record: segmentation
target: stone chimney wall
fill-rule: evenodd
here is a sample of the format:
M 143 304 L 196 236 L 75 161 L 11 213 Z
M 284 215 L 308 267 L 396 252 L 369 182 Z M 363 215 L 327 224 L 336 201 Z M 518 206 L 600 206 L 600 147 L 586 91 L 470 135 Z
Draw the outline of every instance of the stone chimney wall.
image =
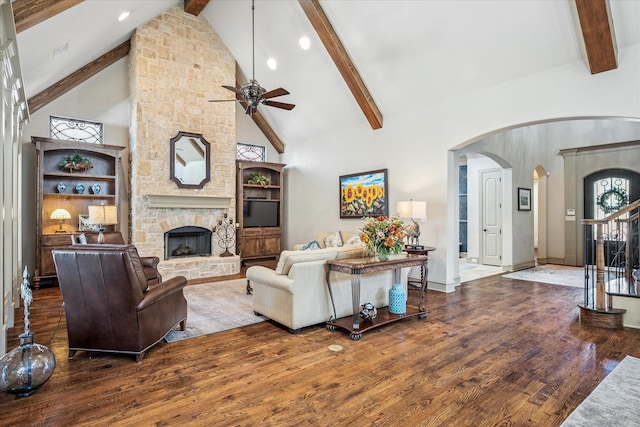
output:
M 195 225 L 212 229 L 225 213 L 235 218 L 235 167 L 236 149 L 235 126 L 235 102 L 212 103 L 207 100 L 231 98 L 231 94 L 220 85 L 235 85 L 235 60 L 206 19 L 186 13 L 180 5 L 138 28 L 132 38 L 130 57 L 130 100 L 131 104 L 130 145 L 130 191 L 131 205 L 130 234 L 141 255 L 164 257 L 164 233 L 172 228 Z M 201 189 L 180 189 L 170 178 L 170 139 L 180 131 L 199 133 L 211 144 L 211 180 Z M 179 274 L 191 279 L 238 273 L 240 264 L 238 257 L 221 258 L 217 255 L 224 251 L 215 238 L 212 243 L 213 257 L 160 261 L 160 271 L 166 278 Z M 180 201 L 182 197 L 224 197 L 226 208 L 182 208 L 149 206 L 149 195 L 171 196 Z

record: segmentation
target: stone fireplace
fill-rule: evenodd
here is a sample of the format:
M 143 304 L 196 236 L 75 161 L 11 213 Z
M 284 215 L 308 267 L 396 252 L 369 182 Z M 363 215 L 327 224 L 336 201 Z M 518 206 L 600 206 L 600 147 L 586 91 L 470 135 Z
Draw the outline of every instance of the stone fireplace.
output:
M 220 257 L 221 248 L 211 231 L 223 216 L 235 217 L 235 165 L 236 149 L 235 126 L 235 103 L 209 103 L 209 99 L 220 99 L 228 93 L 221 85 L 235 85 L 235 60 L 205 18 L 185 13 L 182 6 L 177 6 L 138 28 L 132 38 L 130 54 L 130 179 L 131 203 L 130 234 L 132 242 L 143 256 L 156 256 L 160 258 L 159 270 L 165 278 L 182 275 L 191 280 L 239 273 L 240 261 L 238 256 Z M 170 140 L 181 131 L 201 134 L 211 145 L 210 171 L 211 179 L 200 189 L 179 188 L 170 178 Z M 186 238 L 195 229 L 206 230 L 210 255 L 166 256 L 166 233 L 189 226 L 182 237 L 185 246 L 193 247 L 195 242 Z

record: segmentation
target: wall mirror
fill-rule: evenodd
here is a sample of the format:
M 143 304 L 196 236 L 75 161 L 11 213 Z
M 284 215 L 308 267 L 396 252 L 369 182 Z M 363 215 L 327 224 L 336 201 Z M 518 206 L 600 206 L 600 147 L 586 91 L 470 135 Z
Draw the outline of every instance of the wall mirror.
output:
M 201 134 L 180 131 L 177 135 L 170 140 L 170 164 L 171 168 L 170 173 L 170 179 L 176 182 L 179 188 L 183 188 L 202 189 L 206 183 L 210 180 L 210 145 Z

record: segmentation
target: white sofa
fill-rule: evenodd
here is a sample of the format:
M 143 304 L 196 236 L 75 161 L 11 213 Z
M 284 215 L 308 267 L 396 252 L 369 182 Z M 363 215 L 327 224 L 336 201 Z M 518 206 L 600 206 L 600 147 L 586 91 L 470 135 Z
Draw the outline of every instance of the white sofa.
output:
M 253 288 L 253 309 L 255 313 L 263 315 L 287 328 L 293 333 L 299 332 L 301 328 L 326 322 L 334 315 L 326 280 L 327 267 L 325 261 L 333 259 L 361 258 L 364 252 L 360 246 L 343 246 L 304 251 L 300 250 L 286 251 L 282 252 L 275 270 L 260 266 L 253 266 L 248 269 L 246 275 Z M 392 284 L 393 271 L 385 271 L 361 276 L 361 299 L 360 304 L 371 303 L 376 307 L 388 307 L 388 291 Z M 352 315 L 351 284 L 351 276 L 345 273 L 331 272 L 331 281 L 337 317 Z M 401 282 L 406 291 L 407 282 L 406 277 L 409 269 L 402 269 Z

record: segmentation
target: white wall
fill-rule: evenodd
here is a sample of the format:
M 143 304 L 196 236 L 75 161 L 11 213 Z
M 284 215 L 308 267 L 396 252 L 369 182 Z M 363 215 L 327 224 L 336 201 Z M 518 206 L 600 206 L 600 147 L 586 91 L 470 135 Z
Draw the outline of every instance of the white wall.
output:
M 338 219 L 338 175 L 383 168 L 389 169 L 389 200 L 392 210 L 398 200 L 413 198 L 427 201 L 428 222 L 421 225 L 421 243 L 438 247 L 430 262 L 429 280 L 445 285 L 452 291 L 457 272 L 450 271 L 458 250 L 447 250 L 447 242 L 457 242 L 457 217 L 451 214 L 458 210 L 448 208 L 448 202 L 457 204 L 457 174 L 448 174 L 448 150 L 493 131 L 536 121 L 555 118 L 585 116 L 608 116 L 640 117 L 640 49 L 638 45 L 619 51 L 619 69 L 592 76 L 586 65 L 581 61 L 451 98 L 439 103 L 425 103 L 419 108 L 407 101 L 405 111 L 385 111 L 385 106 L 380 106 L 384 116 L 384 127 L 373 132 L 364 120 L 340 129 L 327 128 L 327 132 L 290 145 L 282 157 L 289 167 L 286 210 L 287 218 L 286 245 L 306 241 L 320 230 L 357 230 L 362 221 Z M 539 164 L 552 172 L 551 179 L 562 163 L 554 158 L 553 150 L 566 145 L 583 145 L 633 139 L 640 137 L 640 123 L 603 121 L 596 123 L 574 121 L 573 125 L 554 135 L 555 143 L 550 146 L 545 124 L 532 133 L 529 128 L 512 130 L 501 137 L 490 147 L 476 147 L 473 152 L 498 152 L 513 168 L 513 187 L 532 188 L 532 171 Z M 532 228 L 532 218 L 514 213 L 511 217 L 513 229 Z M 562 227 L 563 216 L 557 215 L 549 220 L 549 226 Z M 529 253 L 513 253 L 513 264 L 525 261 Z M 533 249 L 533 243 L 520 241 L 516 250 Z M 561 188 L 562 180 L 549 182 L 549 188 Z M 550 250 L 563 251 L 563 246 L 549 243 Z M 552 192 L 552 197 L 557 197 L 560 191 Z

